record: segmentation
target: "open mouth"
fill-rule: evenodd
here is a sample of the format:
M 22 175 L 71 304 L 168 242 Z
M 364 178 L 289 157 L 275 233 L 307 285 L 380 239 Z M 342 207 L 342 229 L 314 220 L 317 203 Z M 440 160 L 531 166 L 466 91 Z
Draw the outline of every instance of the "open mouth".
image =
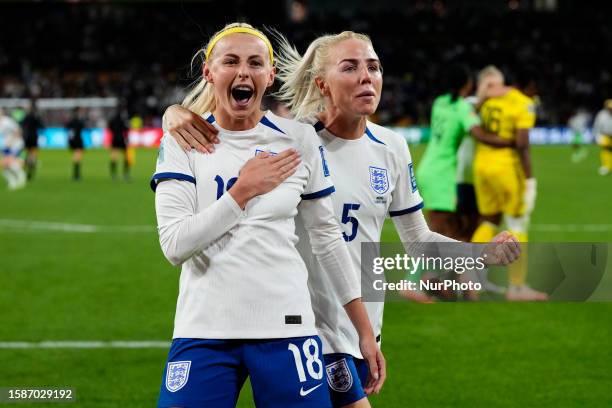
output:
M 374 97 L 376 96 L 374 92 L 372 91 L 365 91 L 358 94 L 357 97 Z
M 247 85 L 239 85 L 231 88 L 231 94 L 233 98 L 239 106 L 246 106 L 254 94 L 254 89 Z

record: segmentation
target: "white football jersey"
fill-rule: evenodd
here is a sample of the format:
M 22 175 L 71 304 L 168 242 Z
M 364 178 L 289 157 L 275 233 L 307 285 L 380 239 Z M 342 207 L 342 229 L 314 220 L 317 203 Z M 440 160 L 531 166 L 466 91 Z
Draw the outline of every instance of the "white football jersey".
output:
M 23 139 L 21 135 L 19 126 L 17 122 L 8 116 L 0 115 L 0 134 L 3 138 L 3 144 L 4 148 L 15 152 L 19 150 L 23 149 L 24 145 Z
M 313 124 L 325 147 L 326 159 L 333 178 L 336 191 L 332 196 L 336 216 L 342 227 L 344 238 L 348 245 L 354 269 L 361 273 L 361 242 L 380 242 L 384 222 L 388 215 L 395 216 L 417 211 L 423 207 L 423 202 L 417 189 L 413 165 L 407 144 L 404 138 L 388 129 L 368 122 L 365 135 L 355 140 L 348 140 L 333 136 L 320 122 Z M 308 235 L 298 218 L 296 230 L 299 237 L 298 248 L 309 270 L 309 283 L 316 320 L 316 324 L 324 346 L 324 353 L 346 353 L 361 358 L 358 335 L 344 309 L 329 289 L 329 277 L 324 274 L 311 249 Z M 380 340 L 384 302 L 366 302 L 365 305 L 376 336 Z
M 151 182 L 154 189 L 158 180 L 167 179 L 183 180 L 195 185 L 196 213 L 211 206 L 232 186 L 245 162 L 260 152 L 279 153 L 289 148 L 296 148 L 300 154 L 302 162 L 295 174 L 270 192 L 252 199 L 247 203 L 243 217 L 225 234 L 182 264 L 173 338 L 253 339 L 258 338 L 282 338 L 316 335 L 315 322 L 307 284 L 308 272 L 295 247 L 297 240 L 294 220 L 300 200 L 318 198 L 331 194 L 334 190 L 328 170 L 324 167 L 323 150 L 319 139 L 312 126 L 276 116 L 268 111 L 255 128 L 244 131 L 229 131 L 220 128 L 210 113 L 203 116 L 218 128 L 220 143 L 213 154 L 186 153 L 170 135 L 163 138 L 155 174 Z
M 594 126 L 593 126 L 596 137 L 600 137 L 600 135 L 612 136 L 612 113 L 607 109 L 602 109 L 597 114 L 594 122 Z

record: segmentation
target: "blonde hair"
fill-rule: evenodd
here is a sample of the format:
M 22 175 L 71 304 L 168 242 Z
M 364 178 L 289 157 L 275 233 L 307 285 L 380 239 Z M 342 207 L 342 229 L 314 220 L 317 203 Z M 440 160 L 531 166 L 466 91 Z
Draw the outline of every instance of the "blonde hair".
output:
M 492 77 L 497 77 L 501 80 L 502 84 L 506 81 L 505 80 L 503 73 L 496 66 L 492 65 L 488 65 L 479 72 L 478 77 L 477 79 L 479 84 L 482 83 L 485 78 Z
M 317 38 L 311 43 L 302 57 L 295 47 L 280 33 L 273 31 L 273 36 L 278 43 L 277 52 L 277 78 L 283 83 L 275 96 L 286 103 L 297 120 L 315 115 L 325 109 L 324 98 L 315 82 L 315 77 L 321 77 L 325 75 L 325 67 L 332 47 L 345 40 L 352 39 L 358 39 L 373 45 L 368 35 L 347 31 L 334 35 L 325 35 Z
M 220 38 L 220 34 L 228 30 L 239 28 L 246 28 L 255 31 L 268 40 L 264 33 L 247 23 L 232 23 L 226 25 L 224 28 L 218 31 L 211 37 L 206 45 L 195 54 L 191 61 L 192 73 L 194 68 L 194 61 L 199 58 L 198 66 L 201 78 L 193 83 L 190 87 L 187 95 L 183 100 L 181 105 L 186 108 L 197 114 L 201 114 L 214 111 L 216 107 L 216 103 L 214 93 L 214 89 L 208 82 L 202 74 L 202 69 L 207 60 L 206 56 L 208 51 L 208 60 L 210 60 L 210 55 L 215 44 Z M 269 47 L 269 41 L 264 41 Z

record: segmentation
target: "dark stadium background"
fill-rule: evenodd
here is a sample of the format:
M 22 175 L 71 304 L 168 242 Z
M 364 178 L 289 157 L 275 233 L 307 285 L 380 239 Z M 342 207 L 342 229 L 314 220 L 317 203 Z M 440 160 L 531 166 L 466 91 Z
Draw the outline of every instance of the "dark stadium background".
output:
M 383 124 L 427 124 L 432 100 L 439 90 L 441 73 L 453 60 L 468 63 L 475 71 L 493 62 L 509 73 L 517 68 L 529 66 L 537 70 L 545 86 L 541 87 L 542 108 L 539 114 L 539 123 L 549 125 L 565 124 L 575 107 L 583 106 L 594 112 L 600 109 L 603 99 L 612 92 L 609 60 L 612 53 L 612 25 L 608 23 L 612 7 L 609 2 L 590 3 L 571 0 L 492 1 L 305 1 L 305 18 L 292 17 L 293 1 L 227 1 L 125 2 L 3 2 L 0 29 L 0 97 L 49 97 L 116 96 L 127 100 L 130 112 L 143 115 L 153 124 L 168 103 L 177 101 L 177 92 L 192 81 L 188 62 L 208 37 L 229 21 L 245 21 L 258 26 L 271 26 L 286 34 L 301 52 L 315 35 L 348 30 L 370 33 L 385 70 L 385 82 L 379 117 Z

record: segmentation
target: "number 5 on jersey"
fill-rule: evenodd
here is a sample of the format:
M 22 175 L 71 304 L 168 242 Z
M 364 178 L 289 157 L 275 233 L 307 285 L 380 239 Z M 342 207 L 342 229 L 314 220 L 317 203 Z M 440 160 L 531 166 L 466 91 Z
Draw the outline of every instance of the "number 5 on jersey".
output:
M 358 231 L 359 222 L 357 218 L 349 215 L 349 211 L 353 210 L 356 211 L 360 208 L 360 204 L 350 203 L 345 203 L 343 207 L 342 217 L 341 222 L 345 224 L 351 223 L 351 232 L 347 236 L 346 232 L 343 232 L 343 237 L 346 242 L 349 242 L 355 239 Z

